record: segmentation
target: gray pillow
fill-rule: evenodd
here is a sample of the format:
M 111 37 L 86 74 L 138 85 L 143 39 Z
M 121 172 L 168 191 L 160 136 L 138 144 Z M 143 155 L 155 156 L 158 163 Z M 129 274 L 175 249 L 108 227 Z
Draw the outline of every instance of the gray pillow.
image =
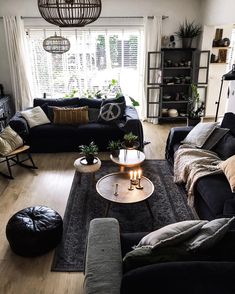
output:
M 189 144 L 195 147 L 201 148 L 209 137 L 212 134 L 218 123 L 216 122 L 208 123 L 199 123 L 191 130 L 187 136 L 181 143 L 185 144 Z
M 185 242 L 185 244 L 187 248 L 187 250 L 202 250 L 210 248 L 214 246 L 218 241 L 222 239 L 229 228 L 229 227 L 231 223 L 235 218 L 235 217 L 231 218 L 222 218 L 213 220 L 205 224 L 195 236 Z
M 227 128 L 222 128 L 216 127 L 213 132 L 207 139 L 203 146 L 202 145 L 202 149 L 211 150 L 224 136 L 230 130 Z
M 189 221 L 184 221 L 171 224 L 163 227 L 155 231 L 154 231 L 142 238 L 138 245 L 134 248 L 145 247 L 149 247 L 153 249 L 155 249 L 161 247 L 172 246 L 180 243 L 186 240 L 190 237 L 196 234 L 207 221 L 197 220 L 187 220 Z

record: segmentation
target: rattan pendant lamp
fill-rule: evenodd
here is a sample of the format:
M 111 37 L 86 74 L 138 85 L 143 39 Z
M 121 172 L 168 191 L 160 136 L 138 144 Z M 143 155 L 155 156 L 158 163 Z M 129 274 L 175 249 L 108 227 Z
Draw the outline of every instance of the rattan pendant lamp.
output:
M 44 50 L 50 53 L 55 54 L 62 54 L 70 50 L 70 42 L 68 39 L 61 36 L 57 36 L 56 32 L 55 35 L 47 38 L 43 41 L 43 46 Z
M 39 11 L 42 17 L 48 22 L 57 26 L 62 27 L 82 27 L 93 22 L 99 18 L 101 11 L 101 0 L 38 0 L 38 5 Z

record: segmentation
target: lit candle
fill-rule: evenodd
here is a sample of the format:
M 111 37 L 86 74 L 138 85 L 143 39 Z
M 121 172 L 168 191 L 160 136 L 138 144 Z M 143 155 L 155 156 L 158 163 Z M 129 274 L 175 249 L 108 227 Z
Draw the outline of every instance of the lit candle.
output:
M 130 180 L 133 180 L 133 171 L 130 171 Z
M 134 171 L 134 181 L 136 181 L 137 177 L 137 171 Z
M 140 168 L 138 171 L 138 179 L 141 179 L 142 171 Z

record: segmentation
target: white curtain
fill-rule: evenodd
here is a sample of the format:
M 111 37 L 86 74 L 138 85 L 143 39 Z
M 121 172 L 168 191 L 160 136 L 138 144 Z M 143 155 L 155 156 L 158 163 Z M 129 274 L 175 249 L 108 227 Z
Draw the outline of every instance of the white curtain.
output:
M 147 65 L 148 51 L 161 51 L 162 23 L 162 16 L 160 15 L 152 18 L 145 17 L 144 21 L 145 39 L 145 52 L 144 81 L 144 91 L 142 105 L 142 117 L 149 122 L 156 124 L 158 123 L 158 118 L 147 118 Z M 151 104 L 149 107 L 149 116 L 158 116 L 159 108 L 159 104 Z M 161 62 L 160 55 L 153 54 L 151 60 L 151 67 L 159 67 Z M 160 93 L 158 90 L 150 90 L 150 102 L 158 102 Z M 159 80 L 161 77 L 161 70 L 153 70 L 150 78 L 151 82 Z
M 6 40 L 10 70 L 11 80 L 15 105 L 16 110 L 21 110 L 32 105 L 31 74 L 28 59 L 29 61 L 29 56 L 27 52 L 26 38 L 22 19 L 18 16 L 4 16 L 3 18 Z

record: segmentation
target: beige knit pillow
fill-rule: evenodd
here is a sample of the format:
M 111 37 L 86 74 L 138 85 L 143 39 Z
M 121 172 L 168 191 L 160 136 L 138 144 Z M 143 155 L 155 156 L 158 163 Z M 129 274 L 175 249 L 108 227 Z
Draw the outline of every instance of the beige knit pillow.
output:
M 7 155 L 18 148 L 23 145 L 23 141 L 21 137 L 9 126 L 7 126 L 0 134 L 0 154 L 1 156 L 5 156 Z
M 220 166 L 228 180 L 231 188 L 232 192 L 235 193 L 235 155 L 230 157 L 229 158 L 221 163 Z
M 84 106 L 86 107 L 71 108 L 61 107 L 54 107 L 53 110 L 54 114 L 54 118 L 53 122 L 56 124 L 87 124 L 89 120 L 88 113 L 88 106 Z

